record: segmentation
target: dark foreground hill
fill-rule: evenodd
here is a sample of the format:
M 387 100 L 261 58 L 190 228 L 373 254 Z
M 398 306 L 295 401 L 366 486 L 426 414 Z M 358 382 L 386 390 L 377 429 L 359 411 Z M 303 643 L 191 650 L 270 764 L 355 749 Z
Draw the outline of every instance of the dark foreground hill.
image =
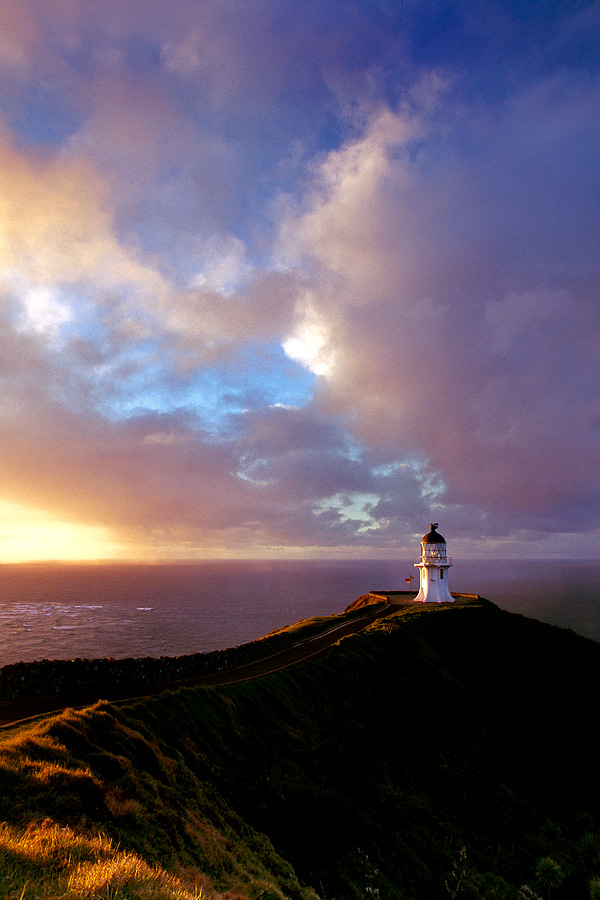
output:
M 554 900 L 600 896 L 600 732 L 597 701 L 600 685 L 600 646 L 569 632 L 506 613 L 484 600 L 444 606 L 406 607 L 358 635 L 346 637 L 323 656 L 237 686 L 184 688 L 154 698 L 116 705 L 106 703 L 5 730 L 0 737 L 0 786 L 4 824 L 0 834 L 0 898 L 77 898 L 183 900 L 194 897 L 249 898 L 427 900 L 438 898 L 522 898 L 553 895 Z

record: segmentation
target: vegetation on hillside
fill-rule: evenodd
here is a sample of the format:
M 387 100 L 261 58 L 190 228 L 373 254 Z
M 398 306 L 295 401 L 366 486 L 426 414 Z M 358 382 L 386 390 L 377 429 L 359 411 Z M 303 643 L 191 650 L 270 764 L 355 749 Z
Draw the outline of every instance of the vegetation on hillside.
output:
M 152 699 L 118 705 L 104 703 L 3 732 L 0 744 L 0 787 L 6 824 L 0 835 L 0 880 L 7 900 L 75 898 L 165 898 L 212 897 L 308 900 L 388 900 L 565 898 L 597 897 L 600 883 L 600 779 L 595 768 L 600 751 L 596 704 L 600 679 L 600 646 L 568 632 L 509 614 L 482 600 L 425 608 L 406 607 L 358 635 L 345 638 L 323 656 L 261 679 L 221 688 L 185 688 Z

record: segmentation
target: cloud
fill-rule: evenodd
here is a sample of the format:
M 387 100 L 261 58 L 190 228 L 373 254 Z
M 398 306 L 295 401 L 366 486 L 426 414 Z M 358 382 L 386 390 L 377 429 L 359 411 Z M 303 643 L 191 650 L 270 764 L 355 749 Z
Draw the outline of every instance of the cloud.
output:
M 114 187 L 81 155 L 57 155 L 49 160 L 40 160 L 5 144 L 0 150 L 0 276 L 6 296 L 16 305 L 16 323 L 47 335 L 70 337 L 88 329 L 87 318 L 95 319 L 96 341 L 103 333 L 119 346 L 125 340 L 140 343 L 151 338 L 164 346 L 176 369 L 221 358 L 246 341 L 279 338 L 289 330 L 299 289 L 297 279 L 285 273 L 255 271 L 245 257 L 244 243 L 231 236 L 213 237 L 197 243 L 196 254 L 186 261 L 190 269 L 189 286 L 165 259 L 161 262 L 122 236 L 113 199 Z
M 511 540 L 511 535 L 588 531 L 597 527 L 599 430 L 597 340 L 599 331 L 597 158 L 600 85 L 590 41 L 597 14 L 593 7 L 518 10 L 501 2 L 486 17 L 470 3 L 289 4 L 280 0 L 204 4 L 175 0 L 166 16 L 163 2 L 32 1 L 0 8 L 0 83 L 3 99 L 0 150 L 0 376 L 2 382 L 0 463 L 7 474 L 5 497 L 92 527 L 110 528 L 115 539 L 148 555 L 327 547 L 366 553 L 395 550 L 401 535 L 423 532 L 431 515 L 466 537 Z
M 0 185 L 2 196 L 0 207 L 0 264 L 4 278 L 15 285 L 38 286 L 75 285 L 83 282 L 99 291 L 117 291 L 125 286 L 143 295 L 162 295 L 166 289 L 159 273 L 136 258 L 136 254 L 124 246 L 115 235 L 114 223 L 106 187 L 90 165 L 83 159 L 39 161 L 4 145 L 0 150 Z
M 406 467 L 401 474 L 381 470 L 377 462 L 349 442 L 342 424 L 305 409 L 275 407 L 251 410 L 232 416 L 227 431 L 217 435 L 206 432 L 192 408 L 165 413 L 146 411 L 125 418 L 109 419 L 98 407 L 94 388 L 82 380 L 67 351 L 58 357 L 36 333 L 19 333 L 5 326 L 1 341 L 0 374 L 2 385 L 0 464 L 5 475 L 4 500 L 52 511 L 53 522 L 78 522 L 87 529 L 104 529 L 116 551 L 126 555 L 182 556 L 219 552 L 267 552 L 275 546 L 304 547 L 397 546 L 397 523 L 424 512 L 417 473 Z
M 457 109 L 441 94 L 432 113 L 383 110 L 368 120 L 361 135 L 328 155 L 317 168 L 303 206 L 288 212 L 281 229 L 287 258 L 303 259 L 312 272 L 311 313 L 322 322 L 320 351 L 336 361 L 319 387 L 321 409 L 355 416 L 351 427 L 358 440 L 396 456 L 420 454 L 446 484 L 442 502 L 451 507 L 483 511 L 492 519 L 555 530 L 595 526 L 599 484 L 598 377 L 583 324 L 588 314 L 595 323 L 598 313 L 588 286 L 598 282 L 598 258 L 588 238 L 594 233 L 595 208 L 582 197 L 595 177 L 591 151 L 599 136 L 587 115 L 599 98 L 599 82 L 563 75 L 540 82 L 493 109 L 462 123 L 457 134 Z M 458 140 L 472 147 L 468 155 L 456 144 Z

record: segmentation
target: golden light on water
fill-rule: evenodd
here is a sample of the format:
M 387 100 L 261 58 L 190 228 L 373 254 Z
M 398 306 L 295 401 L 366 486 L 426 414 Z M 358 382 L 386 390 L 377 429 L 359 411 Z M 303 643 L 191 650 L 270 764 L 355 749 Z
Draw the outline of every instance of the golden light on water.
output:
M 117 547 L 110 539 L 108 528 L 74 523 L 62 520 L 47 512 L 12 502 L 0 501 L 0 562 L 6 563 L 42 561 L 69 561 L 111 559 L 118 555 Z

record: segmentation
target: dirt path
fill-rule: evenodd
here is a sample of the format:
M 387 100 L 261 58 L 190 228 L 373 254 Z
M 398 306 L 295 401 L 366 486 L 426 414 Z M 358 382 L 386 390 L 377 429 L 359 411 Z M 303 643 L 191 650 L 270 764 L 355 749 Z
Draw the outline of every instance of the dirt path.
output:
M 142 692 L 137 685 L 135 689 L 122 686 L 117 690 L 106 685 L 105 689 L 62 695 L 58 697 L 33 698 L 0 706 L 0 728 L 7 727 L 34 719 L 44 715 L 56 714 L 68 707 L 79 708 L 90 705 L 102 699 L 114 702 L 123 702 L 155 696 L 164 692 L 186 686 L 207 685 L 228 685 L 249 680 L 284 669 L 304 660 L 317 656 L 325 651 L 342 637 L 359 632 L 372 623 L 398 609 L 396 605 L 389 604 L 367 612 L 364 616 L 336 626 L 320 635 L 302 640 L 287 649 L 248 664 L 203 676 L 198 676 L 180 681 L 158 684 Z
M 399 607 L 388 604 L 386 606 L 371 612 L 360 618 L 337 626 L 324 633 L 311 638 L 304 639 L 286 650 L 246 665 L 220 673 L 190 680 L 197 684 L 225 685 L 249 680 L 287 668 L 296 663 L 318 655 L 325 651 L 342 637 L 359 632 L 378 619 L 388 615 Z

